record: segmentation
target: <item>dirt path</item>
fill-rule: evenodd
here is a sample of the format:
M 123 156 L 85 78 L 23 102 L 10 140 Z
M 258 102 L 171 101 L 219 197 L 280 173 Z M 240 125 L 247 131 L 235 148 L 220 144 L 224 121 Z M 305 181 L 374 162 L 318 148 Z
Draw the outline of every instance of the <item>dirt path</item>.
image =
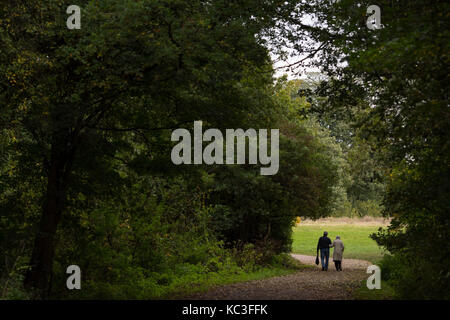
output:
M 339 272 L 335 271 L 333 261 L 330 259 L 329 271 L 325 272 L 315 265 L 315 257 L 296 254 L 291 255 L 305 264 L 314 266 L 289 275 L 228 285 L 214 288 L 204 293 L 199 293 L 189 297 L 189 299 L 232 300 L 299 300 L 352 299 L 352 291 L 360 286 L 362 280 L 367 279 L 366 269 L 371 263 L 367 261 L 354 259 L 344 259 L 342 265 L 343 271 Z

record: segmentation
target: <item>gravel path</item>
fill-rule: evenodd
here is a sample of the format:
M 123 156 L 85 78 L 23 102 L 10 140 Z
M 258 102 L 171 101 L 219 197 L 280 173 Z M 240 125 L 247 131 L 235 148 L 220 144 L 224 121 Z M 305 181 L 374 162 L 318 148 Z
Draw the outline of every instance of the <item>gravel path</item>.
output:
M 345 259 L 345 256 L 344 259 L 342 263 L 342 269 L 349 270 L 366 270 L 368 266 L 372 265 L 373 264 L 368 261 L 356 259 Z M 292 254 L 290 255 L 304 264 L 314 266 L 320 270 L 321 270 L 321 265 L 317 266 L 315 265 L 315 261 L 316 257 L 314 256 L 303 255 L 297 254 Z M 331 257 L 330 256 L 329 265 L 329 270 L 327 273 L 331 271 L 335 271 L 334 262 L 333 262 Z
M 352 299 L 352 291 L 360 286 L 362 280 L 367 279 L 366 269 L 371 263 L 367 261 L 354 259 L 344 259 L 342 264 L 343 272 L 336 272 L 333 261 L 330 259 L 329 271 L 325 272 L 321 271 L 321 268 L 315 265 L 315 256 L 310 256 L 295 254 L 291 255 L 305 264 L 314 266 L 314 268 L 306 268 L 298 272 L 289 275 L 222 286 L 214 288 L 204 293 L 198 293 L 192 296 L 187 299 L 230 300 L 333 300 Z

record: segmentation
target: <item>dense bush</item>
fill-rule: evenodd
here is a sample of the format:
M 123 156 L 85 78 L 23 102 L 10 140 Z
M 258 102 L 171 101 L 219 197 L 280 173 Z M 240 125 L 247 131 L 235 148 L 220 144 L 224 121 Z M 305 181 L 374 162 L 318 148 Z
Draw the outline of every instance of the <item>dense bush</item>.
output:
M 385 255 L 380 263 L 382 280 L 386 281 L 395 290 L 395 296 L 404 299 L 435 299 L 439 300 L 446 299 L 450 299 L 450 295 L 448 290 L 448 272 L 444 273 L 435 266 L 433 262 L 423 260 L 412 254 L 404 253 L 397 253 L 394 255 Z

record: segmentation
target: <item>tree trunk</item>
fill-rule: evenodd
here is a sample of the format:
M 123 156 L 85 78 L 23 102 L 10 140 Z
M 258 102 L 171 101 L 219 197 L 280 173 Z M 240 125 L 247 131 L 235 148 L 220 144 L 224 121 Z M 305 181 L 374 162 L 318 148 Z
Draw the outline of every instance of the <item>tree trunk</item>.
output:
M 43 208 L 41 219 L 38 232 L 36 236 L 30 263 L 31 267 L 27 273 L 24 282 L 24 286 L 29 289 L 33 288 L 37 290 L 38 297 L 43 299 L 47 298 L 50 292 L 53 260 L 55 249 L 55 236 L 57 228 L 63 209 L 63 203 L 65 195 L 64 170 L 65 163 L 64 158 L 57 154 L 52 147 L 52 152 L 48 176 L 47 189 L 47 193 Z

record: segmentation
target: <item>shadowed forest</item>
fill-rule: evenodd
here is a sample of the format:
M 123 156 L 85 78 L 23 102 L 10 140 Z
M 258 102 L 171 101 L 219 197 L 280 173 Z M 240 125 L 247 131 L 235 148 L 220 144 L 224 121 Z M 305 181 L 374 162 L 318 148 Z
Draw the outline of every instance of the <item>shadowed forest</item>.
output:
M 306 271 L 289 253 L 315 254 L 315 246 L 325 227 L 303 226 L 304 219 L 385 217 L 387 224 L 358 231 L 333 226 L 332 234 L 355 235 L 348 250 L 350 259 L 366 259 L 381 266 L 383 280 L 390 286 L 390 297 L 402 299 L 450 299 L 450 294 L 449 91 L 449 3 L 437 0 L 382 0 L 375 2 L 381 9 L 381 29 L 367 28 L 367 9 L 373 1 L 177 0 L 98 0 L 1 1 L 0 10 L 0 299 L 164 299 L 186 296 L 212 287 L 297 273 Z M 216 164 L 176 165 L 171 160 L 173 130 L 182 127 L 192 132 L 194 121 L 202 121 L 204 129 L 279 129 L 279 171 L 274 175 L 260 175 L 263 164 Z M 81 29 L 66 28 L 66 8 L 73 3 L 81 7 Z M 82 272 L 81 290 L 68 290 L 66 268 L 76 264 Z

